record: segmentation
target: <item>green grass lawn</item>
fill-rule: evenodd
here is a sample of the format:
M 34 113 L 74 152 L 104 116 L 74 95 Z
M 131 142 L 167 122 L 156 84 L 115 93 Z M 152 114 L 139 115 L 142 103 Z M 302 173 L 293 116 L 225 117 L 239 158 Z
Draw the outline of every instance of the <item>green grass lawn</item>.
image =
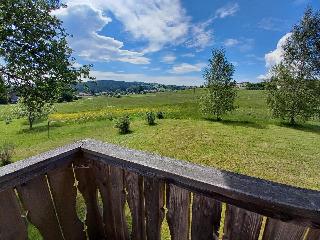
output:
M 50 129 L 50 138 L 48 138 L 46 122 L 37 123 L 32 131 L 28 130 L 25 119 L 18 119 L 6 126 L 5 121 L 0 121 L 0 143 L 5 141 L 14 143 L 16 147 L 14 160 L 19 160 L 70 142 L 84 138 L 92 138 L 133 148 L 157 153 L 163 155 L 236 172 L 298 186 L 314 189 L 320 189 L 320 177 L 317 172 L 320 166 L 320 124 L 316 122 L 310 122 L 295 128 L 291 128 L 272 119 L 265 103 L 266 96 L 264 91 L 239 91 L 239 97 L 237 101 L 238 108 L 232 114 L 225 116 L 224 121 L 220 122 L 203 119 L 199 111 L 197 102 L 202 90 L 198 89 L 195 94 L 191 91 L 126 96 L 121 98 L 98 97 L 82 99 L 76 102 L 57 104 L 57 113 L 64 114 L 77 112 L 98 111 L 112 107 L 123 109 L 142 109 L 149 108 L 166 109 L 174 108 L 174 112 L 166 114 L 166 119 L 157 121 L 157 126 L 148 126 L 141 115 L 132 116 L 132 133 L 127 135 L 119 135 L 114 127 L 114 120 L 102 119 L 86 121 L 59 122 L 53 123 Z M 0 115 L 7 111 L 10 106 L 0 106 Z

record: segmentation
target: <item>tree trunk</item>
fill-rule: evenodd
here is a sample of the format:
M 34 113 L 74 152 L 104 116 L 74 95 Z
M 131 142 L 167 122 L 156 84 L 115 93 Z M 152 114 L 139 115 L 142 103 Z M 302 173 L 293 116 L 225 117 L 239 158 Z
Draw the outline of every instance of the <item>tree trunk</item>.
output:
M 291 126 L 296 125 L 295 119 L 292 115 L 290 118 L 290 125 L 293 125 Z
M 29 126 L 30 131 L 33 127 L 33 119 L 29 113 L 28 119 L 29 125 Z

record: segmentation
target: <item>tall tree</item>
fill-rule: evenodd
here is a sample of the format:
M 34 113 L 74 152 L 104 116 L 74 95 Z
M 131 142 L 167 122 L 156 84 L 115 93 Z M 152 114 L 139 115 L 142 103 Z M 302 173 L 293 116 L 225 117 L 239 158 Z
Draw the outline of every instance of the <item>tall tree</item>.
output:
M 287 120 L 293 125 L 299 120 L 305 121 L 320 113 L 320 25 L 320 11 L 315 12 L 310 8 L 308 8 L 300 22 L 294 26 L 289 37 L 283 47 L 284 51 L 282 63 L 272 69 L 272 77 L 268 85 L 269 94 L 268 97 L 268 102 L 274 116 Z
M 209 63 L 204 72 L 204 78 L 206 82 L 207 92 L 201 99 L 201 106 L 202 110 L 205 115 L 214 115 L 217 120 L 221 120 L 222 115 L 226 113 L 235 109 L 234 103 L 237 93 L 235 87 L 236 82 L 233 80 L 234 68 L 233 64 L 228 61 L 225 55 L 225 51 L 222 49 L 214 49 L 212 52 L 212 56 L 209 60 Z
M 0 65 L 0 73 L 5 80 L 10 84 L 21 98 L 21 102 L 24 106 L 26 110 L 30 128 L 32 128 L 33 124 L 36 119 L 47 106 L 53 104 L 61 94 L 61 91 L 71 85 L 81 80 L 82 77 L 89 77 L 89 72 L 90 66 L 85 66 L 78 68 L 74 67 L 75 60 L 72 56 L 72 51 L 69 47 L 67 41 L 68 35 L 62 26 L 62 22 L 52 14 L 52 10 L 59 8 L 62 5 L 56 0 L 1 0 L 0 5 L 0 56 L 4 59 L 6 64 Z

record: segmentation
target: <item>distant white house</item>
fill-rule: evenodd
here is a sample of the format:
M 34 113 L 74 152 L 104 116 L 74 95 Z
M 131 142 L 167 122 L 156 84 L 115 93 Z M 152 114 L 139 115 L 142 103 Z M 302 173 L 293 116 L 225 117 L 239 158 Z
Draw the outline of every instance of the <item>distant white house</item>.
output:
M 242 89 L 246 89 L 247 86 L 249 82 L 240 82 L 238 83 L 237 81 L 236 86 L 237 88 Z

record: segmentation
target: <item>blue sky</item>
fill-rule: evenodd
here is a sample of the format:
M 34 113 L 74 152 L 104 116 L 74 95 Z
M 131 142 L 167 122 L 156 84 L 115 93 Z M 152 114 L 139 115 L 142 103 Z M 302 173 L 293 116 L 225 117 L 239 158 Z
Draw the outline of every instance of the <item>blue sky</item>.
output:
M 202 72 L 210 57 L 212 48 L 224 47 L 228 58 L 235 66 L 236 70 L 234 77 L 236 81 L 241 82 L 246 81 L 257 82 L 265 77 L 270 67 L 281 60 L 282 50 L 281 45 L 290 34 L 291 27 L 299 21 L 308 4 L 315 9 L 320 9 L 320 0 L 243 0 L 233 1 L 211 0 L 100 0 L 66 0 L 67 8 L 58 10 L 54 13 L 63 21 L 64 26 L 73 37 L 69 40 L 78 64 L 93 64 L 92 75 L 99 80 L 106 79 L 133 81 L 155 82 L 167 84 L 188 85 L 198 85 L 203 84 Z

